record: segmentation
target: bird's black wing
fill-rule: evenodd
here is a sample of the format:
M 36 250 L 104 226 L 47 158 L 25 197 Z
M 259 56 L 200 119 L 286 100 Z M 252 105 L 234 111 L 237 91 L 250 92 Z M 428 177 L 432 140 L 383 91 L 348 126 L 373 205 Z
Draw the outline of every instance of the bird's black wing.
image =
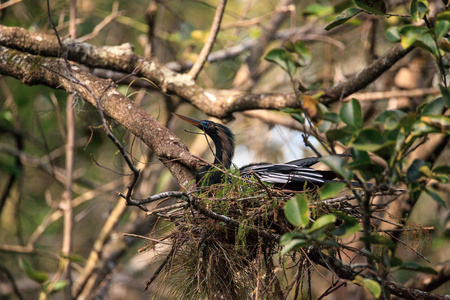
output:
M 295 165 L 301 167 L 309 167 L 314 165 L 315 164 L 321 162 L 319 161 L 320 157 L 309 157 L 307 158 L 303 158 L 287 162 L 286 164 Z M 334 154 L 333 156 L 348 158 L 350 156 L 347 154 Z
M 318 162 L 318 160 L 314 158 L 307 158 L 309 159 L 297 160 L 282 164 L 271 164 L 265 163 L 253 164 L 245 166 L 240 169 L 241 176 L 246 177 L 251 177 L 253 173 L 262 181 L 272 184 L 278 188 L 300 191 L 306 188 L 311 188 L 321 186 L 326 182 L 336 178 L 336 174 L 330 171 L 317 170 L 304 166 L 309 166 Z
M 286 164 L 299 166 L 300 167 L 309 167 L 319 162 L 319 157 L 311 157 L 307 158 L 304 158 L 291 161 L 287 162 Z

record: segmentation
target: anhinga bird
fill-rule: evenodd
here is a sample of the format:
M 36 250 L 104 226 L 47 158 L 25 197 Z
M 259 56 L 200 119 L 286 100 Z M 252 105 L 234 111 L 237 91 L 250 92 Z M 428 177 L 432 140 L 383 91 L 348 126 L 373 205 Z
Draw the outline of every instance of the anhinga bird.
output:
M 246 165 L 240 169 L 240 175 L 245 178 L 254 175 L 258 177 L 262 182 L 270 183 L 276 188 L 297 191 L 322 186 L 326 181 L 331 181 L 337 177 L 333 171 L 317 170 L 309 167 L 319 162 L 318 157 L 311 157 L 291 161 L 283 164 L 259 163 Z M 204 131 L 214 142 L 216 151 L 213 164 L 218 166 L 223 169 L 230 169 L 235 149 L 235 142 L 234 135 L 229 128 L 217 123 L 207 120 L 203 120 L 199 121 L 174 113 L 174 115 Z M 197 185 L 210 185 L 222 182 L 222 178 L 223 172 L 211 166 L 204 166 L 198 172 L 196 178 Z

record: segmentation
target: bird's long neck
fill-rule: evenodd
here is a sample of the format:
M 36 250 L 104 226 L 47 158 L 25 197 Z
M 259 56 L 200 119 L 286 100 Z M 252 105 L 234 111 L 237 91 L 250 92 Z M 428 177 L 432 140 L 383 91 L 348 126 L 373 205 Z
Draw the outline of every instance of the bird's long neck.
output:
M 218 164 L 222 165 L 226 169 L 230 169 L 232 160 L 234 154 L 235 147 L 234 136 L 228 129 L 227 132 L 219 131 L 217 136 L 212 137 L 216 150 L 214 164 Z

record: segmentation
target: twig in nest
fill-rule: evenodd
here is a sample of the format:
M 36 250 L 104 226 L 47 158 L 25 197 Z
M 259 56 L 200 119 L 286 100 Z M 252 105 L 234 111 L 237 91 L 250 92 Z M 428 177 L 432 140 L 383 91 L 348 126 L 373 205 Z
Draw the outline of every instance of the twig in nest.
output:
M 174 245 L 169 253 L 162 263 L 155 272 L 152 276 L 146 283 L 144 290 L 144 292 L 147 292 L 149 287 L 151 284 L 158 276 L 161 272 L 164 267 L 172 257 L 174 253 L 175 249 L 175 247 Z

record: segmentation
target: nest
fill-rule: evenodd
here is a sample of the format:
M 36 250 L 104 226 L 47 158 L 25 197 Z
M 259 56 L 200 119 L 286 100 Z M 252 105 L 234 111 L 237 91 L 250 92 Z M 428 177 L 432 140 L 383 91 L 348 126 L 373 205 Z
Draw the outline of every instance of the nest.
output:
M 175 204 L 162 209 L 156 209 L 157 214 L 170 220 L 177 228 L 164 239 L 170 240 L 173 246 L 156 273 L 147 281 L 146 290 L 155 280 L 159 290 L 174 296 L 178 299 L 248 299 L 255 298 L 284 299 L 292 288 L 282 282 L 286 276 L 280 276 L 283 272 L 284 264 L 279 253 L 281 249 L 279 242 L 281 235 L 294 229 L 284 217 L 283 206 L 293 194 L 277 190 L 272 190 L 260 181 L 237 178 L 228 184 L 214 185 L 206 190 L 183 197 Z
M 348 195 L 326 200 L 319 200 L 321 193 L 326 191 L 307 190 L 295 201 L 290 201 L 288 207 L 295 209 L 295 204 L 309 202 L 308 216 L 304 226 L 291 220 L 303 229 L 298 230 L 285 217 L 286 202 L 293 197 L 294 192 L 273 189 L 256 178 L 243 178 L 226 172 L 225 184 L 218 184 L 189 193 L 179 192 L 166 192 L 143 199 L 128 201 L 133 205 L 138 205 L 150 214 L 165 218 L 175 229 L 165 235 L 152 234 L 152 239 L 170 241 L 171 249 L 164 257 L 162 264 L 147 282 L 146 289 L 153 284 L 158 287 L 156 291 L 177 299 L 287 299 L 293 291 L 293 299 L 303 294 L 303 284 L 307 282 L 307 290 L 311 300 L 311 262 L 332 269 L 341 267 L 341 248 L 356 255 L 365 255 L 360 250 L 351 246 L 361 228 L 359 224 L 375 213 L 382 212 L 385 206 L 407 191 L 402 189 L 394 189 L 369 193 L 352 188 Z M 155 208 L 150 211 L 143 205 L 155 201 L 165 201 L 173 198 L 177 199 L 176 203 L 162 208 Z M 366 199 L 375 196 L 387 196 L 391 199 L 384 203 L 372 203 Z M 365 216 L 361 206 L 363 196 L 368 202 L 368 212 Z M 341 236 L 354 236 L 347 244 L 341 243 Z M 377 224 L 368 219 L 367 228 L 374 227 L 378 229 Z M 285 256 L 279 255 L 281 249 L 280 240 L 285 246 L 282 251 L 290 254 Z M 309 219 L 317 219 L 310 228 L 306 228 Z M 336 288 L 333 284 L 324 294 L 330 293 Z M 351 199 L 358 199 L 352 205 Z

